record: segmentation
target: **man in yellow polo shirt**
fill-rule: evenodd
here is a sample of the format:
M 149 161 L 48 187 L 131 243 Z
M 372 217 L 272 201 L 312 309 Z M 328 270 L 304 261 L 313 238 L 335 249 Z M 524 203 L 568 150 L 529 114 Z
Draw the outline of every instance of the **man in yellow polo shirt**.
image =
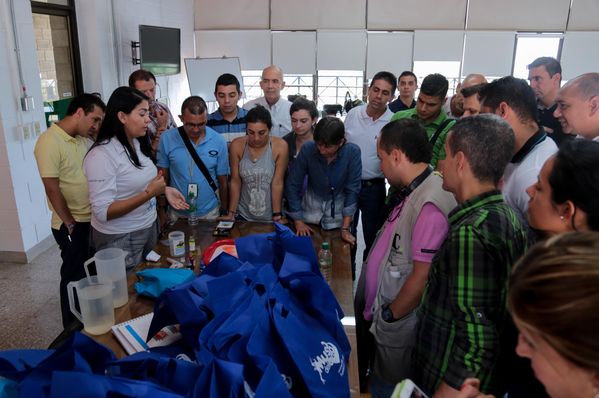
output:
M 88 136 L 96 136 L 102 122 L 106 107 L 100 98 L 91 94 L 82 94 L 72 99 L 64 118 L 53 125 L 39 137 L 34 152 L 52 214 L 52 233 L 61 251 L 62 264 L 61 268 L 60 297 L 63 327 L 67 329 L 76 319 L 70 311 L 67 293 L 67 284 L 72 281 L 77 281 L 85 276 L 83 262 L 93 254 L 89 242 L 91 211 L 86 177 L 83 171 L 83 159 L 91 143 Z

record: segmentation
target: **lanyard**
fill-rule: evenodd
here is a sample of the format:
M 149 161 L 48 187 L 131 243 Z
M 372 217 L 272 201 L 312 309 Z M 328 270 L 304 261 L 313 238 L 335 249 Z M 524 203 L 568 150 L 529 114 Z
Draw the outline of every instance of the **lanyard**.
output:
M 188 165 L 190 176 L 190 181 L 193 181 L 193 167 L 195 163 L 195 161 L 193 165 L 192 163 L 192 159 L 188 152 Z

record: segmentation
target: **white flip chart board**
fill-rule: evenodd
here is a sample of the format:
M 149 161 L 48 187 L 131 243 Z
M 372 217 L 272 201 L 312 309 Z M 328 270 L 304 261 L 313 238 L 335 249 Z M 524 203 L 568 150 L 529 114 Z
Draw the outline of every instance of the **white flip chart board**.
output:
M 191 95 L 196 95 L 200 96 L 206 101 L 216 101 L 214 94 L 215 83 L 219 76 L 225 73 L 229 73 L 235 75 L 239 81 L 241 91 L 244 92 L 243 80 L 242 78 L 239 58 L 234 57 L 228 58 L 188 58 L 184 60 L 186 67 L 188 81 Z

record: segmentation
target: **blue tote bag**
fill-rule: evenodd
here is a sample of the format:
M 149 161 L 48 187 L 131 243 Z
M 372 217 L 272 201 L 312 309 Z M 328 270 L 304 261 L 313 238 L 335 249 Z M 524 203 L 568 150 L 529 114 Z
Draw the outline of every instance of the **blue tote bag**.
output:
M 316 397 L 349 397 L 349 386 L 347 366 L 349 351 L 345 349 L 327 329 L 317 320 L 303 311 L 299 305 L 282 289 L 277 289 L 278 285 L 273 293 L 277 300 L 272 309 L 272 316 L 276 330 L 301 374 L 311 396 Z
M 244 388 L 243 365 L 223 360 L 214 357 L 210 362 L 206 363 L 200 376 L 195 383 L 192 396 L 200 398 L 245 398 Z
M 202 367 L 197 363 L 161 355 L 155 352 L 140 352 L 114 362 L 107 364 L 107 371 L 110 376 L 117 376 L 123 378 L 148 381 L 156 384 L 173 391 L 178 394 L 187 395 L 192 389 L 194 384 L 189 381 L 195 380 L 199 377 L 202 371 Z
M 58 371 L 53 373 L 51 383 L 51 389 L 50 398 L 102 398 L 109 397 L 130 398 L 141 397 L 164 398 L 184 398 L 184 396 L 173 392 L 156 384 L 146 381 L 128 379 L 81 372 L 64 372 Z

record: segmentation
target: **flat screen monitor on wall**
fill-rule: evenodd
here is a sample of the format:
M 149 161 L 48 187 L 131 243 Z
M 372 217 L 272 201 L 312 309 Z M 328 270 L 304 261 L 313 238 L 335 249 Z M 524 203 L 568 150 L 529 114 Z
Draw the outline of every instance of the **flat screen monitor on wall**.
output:
M 150 71 L 156 75 L 171 75 L 180 73 L 181 69 L 180 40 L 180 29 L 174 28 L 160 27 L 144 25 L 139 25 L 140 50 L 141 54 L 141 68 Z

